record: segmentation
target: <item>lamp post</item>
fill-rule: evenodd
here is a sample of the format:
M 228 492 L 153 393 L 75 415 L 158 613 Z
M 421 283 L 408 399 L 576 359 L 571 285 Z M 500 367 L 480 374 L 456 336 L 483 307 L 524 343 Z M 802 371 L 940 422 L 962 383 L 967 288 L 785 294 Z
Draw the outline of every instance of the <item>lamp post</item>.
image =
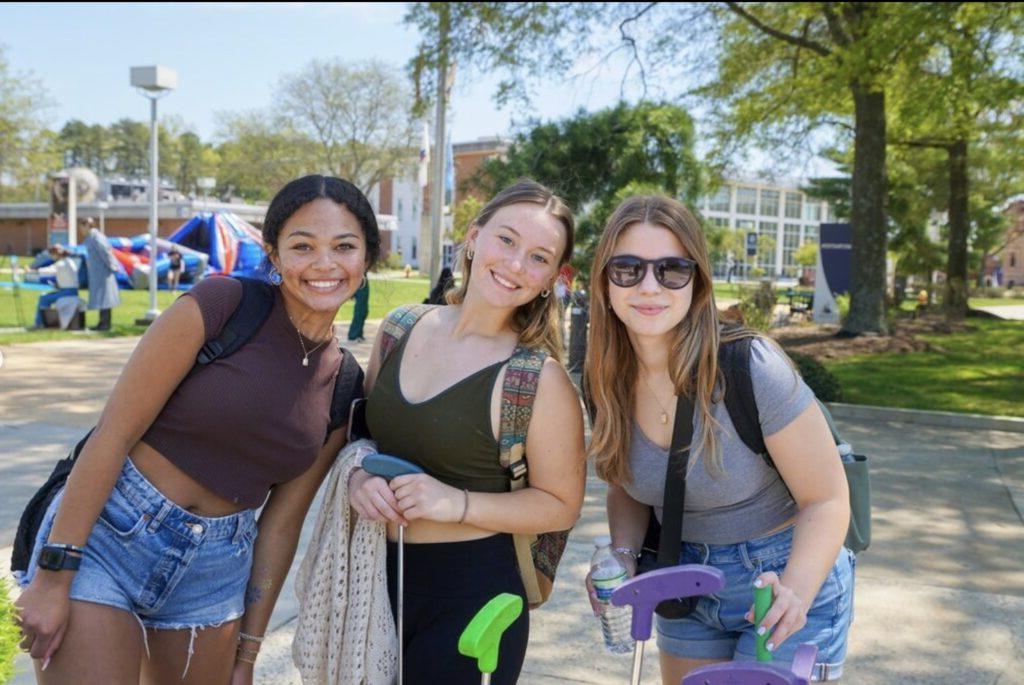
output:
M 157 273 L 156 264 L 158 252 L 157 244 L 158 222 L 158 202 L 159 192 L 158 167 L 157 100 L 178 86 L 177 72 L 169 68 L 160 66 L 130 67 L 130 81 L 132 86 L 138 88 L 143 95 L 150 99 L 150 181 L 149 185 L 150 205 L 150 272 L 149 276 L 150 306 L 143 319 L 137 320 L 137 324 L 146 325 L 153 322 L 160 313 L 157 304 Z
M 105 234 L 105 212 L 109 207 L 109 203 L 101 199 L 96 205 L 99 211 L 99 231 Z

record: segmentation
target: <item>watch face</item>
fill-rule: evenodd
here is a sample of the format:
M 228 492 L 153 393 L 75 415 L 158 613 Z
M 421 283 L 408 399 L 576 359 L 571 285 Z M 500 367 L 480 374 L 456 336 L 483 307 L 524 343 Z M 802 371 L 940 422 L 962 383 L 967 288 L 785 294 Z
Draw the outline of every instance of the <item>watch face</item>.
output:
M 59 548 L 43 547 L 38 560 L 39 567 L 48 570 L 62 570 L 65 555 L 65 551 Z

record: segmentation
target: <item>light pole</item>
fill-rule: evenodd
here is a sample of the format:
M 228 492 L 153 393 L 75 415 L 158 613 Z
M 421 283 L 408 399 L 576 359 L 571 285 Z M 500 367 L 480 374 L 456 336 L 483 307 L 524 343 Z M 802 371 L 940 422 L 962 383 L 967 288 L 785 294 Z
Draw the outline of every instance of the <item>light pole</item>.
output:
M 149 277 L 150 307 L 143 319 L 137 320 L 137 324 L 145 325 L 153 322 L 160 313 L 157 304 L 157 268 L 158 198 L 159 194 L 158 165 L 157 100 L 178 86 L 177 72 L 169 68 L 160 66 L 130 67 L 130 81 L 132 86 L 138 88 L 143 95 L 150 99 L 150 181 L 149 185 L 150 205 L 150 270 Z
M 99 211 L 99 231 L 105 234 L 105 212 L 109 207 L 109 203 L 105 201 L 101 200 L 96 205 Z

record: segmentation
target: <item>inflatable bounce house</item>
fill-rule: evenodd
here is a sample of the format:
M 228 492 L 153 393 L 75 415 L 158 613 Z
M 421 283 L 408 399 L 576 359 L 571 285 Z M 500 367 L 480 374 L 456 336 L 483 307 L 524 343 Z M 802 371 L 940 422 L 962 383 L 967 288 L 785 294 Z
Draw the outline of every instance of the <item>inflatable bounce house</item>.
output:
M 218 274 L 257 278 L 264 276 L 261 269 L 265 255 L 260 230 L 231 213 L 204 212 L 189 220 L 167 239 L 157 239 L 156 271 L 159 288 L 166 288 L 170 251 L 174 249 L 181 254 L 184 267 L 180 281 L 183 290 L 209 275 Z M 134 289 L 148 289 L 151 270 L 150 237 L 147 233 L 132 238 L 108 237 L 113 254 L 120 266 L 117 278 L 120 287 Z M 51 283 L 55 280 L 52 269 L 47 268 L 52 262 L 47 253 L 43 251 L 30 266 L 38 271 L 25 277 L 28 282 Z M 69 249 L 75 254 L 81 256 L 79 272 L 80 287 L 86 288 L 88 283 L 84 246 L 80 245 Z

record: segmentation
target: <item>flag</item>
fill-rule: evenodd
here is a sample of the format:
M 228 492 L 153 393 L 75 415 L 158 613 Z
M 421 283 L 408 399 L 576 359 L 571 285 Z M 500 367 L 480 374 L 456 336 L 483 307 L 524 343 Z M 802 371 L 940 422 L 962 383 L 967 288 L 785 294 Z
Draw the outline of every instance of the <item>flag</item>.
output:
M 421 146 L 419 152 L 419 158 L 418 179 L 420 188 L 426 187 L 428 183 L 428 171 L 430 159 L 430 148 L 428 124 L 424 121 L 423 125 Z

